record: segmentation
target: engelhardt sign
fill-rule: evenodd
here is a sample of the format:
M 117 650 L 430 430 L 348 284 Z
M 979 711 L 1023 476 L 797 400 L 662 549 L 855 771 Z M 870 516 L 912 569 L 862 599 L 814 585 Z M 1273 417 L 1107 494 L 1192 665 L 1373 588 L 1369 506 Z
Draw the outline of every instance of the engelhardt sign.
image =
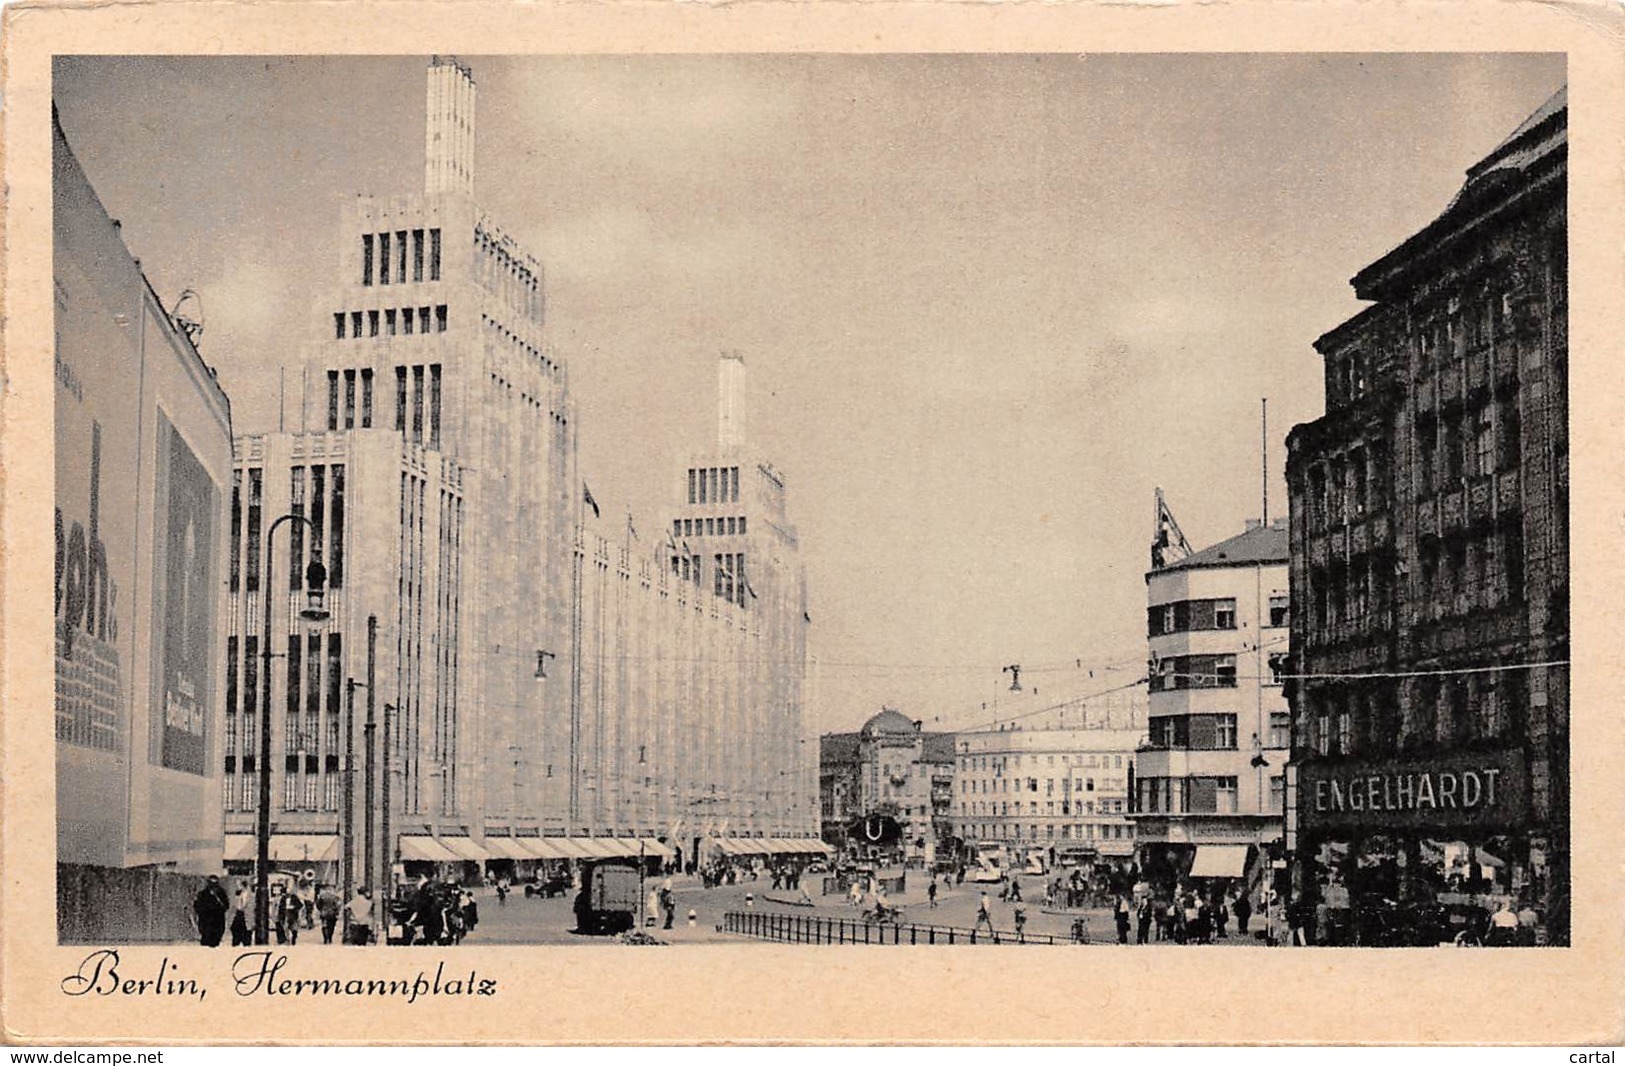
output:
M 1304 828 L 1438 826 L 1510 826 L 1522 823 L 1526 814 L 1526 775 L 1520 753 L 1453 754 L 1434 760 L 1399 763 L 1311 763 L 1301 767 L 1298 794 L 1299 817 Z

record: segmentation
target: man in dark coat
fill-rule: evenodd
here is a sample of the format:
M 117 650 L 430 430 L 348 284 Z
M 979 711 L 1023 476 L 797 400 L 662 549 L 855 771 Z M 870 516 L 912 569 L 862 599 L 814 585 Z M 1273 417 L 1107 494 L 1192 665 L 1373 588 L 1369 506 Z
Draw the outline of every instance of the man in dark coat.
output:
M 201 945 L 207 947 L 219 947 L 226 928 L 226 916 L 231 908 L 230 900 L 217 875 L 209 875 L 205 884 L 194 899 L 193 906 Z

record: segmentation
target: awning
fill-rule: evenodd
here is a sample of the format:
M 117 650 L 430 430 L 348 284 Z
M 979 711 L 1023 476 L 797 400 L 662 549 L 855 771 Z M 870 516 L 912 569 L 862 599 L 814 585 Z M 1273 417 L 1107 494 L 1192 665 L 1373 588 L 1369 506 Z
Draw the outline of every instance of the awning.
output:
M 570 859 L 580 859 L 596 857 L 596 853 L 588 849 L 584 844 L 582 838 L 555 837 L 547 839 L 548 844 L 558 852 L 558 857 Z
M 254 861 L 257 857 L 257 838 L 251 835 L 229 834 L 224 837 L 224 860 L 229 861 Z
M 611 857 L 635 857 L 639 852 L 635 841 L 619 838 L 595 838 L 593 843 L 599 847 L 608 850 Z
M 620 857 L 624 854 L 616 848 L 610 839 L 580 837 L 582 838 L 570 838 L 570 843 L 581 849 L 585 857 L 592 858 L 609 858 Z
M 400 841 L 400 852 L 402 860 L 440 862 L 461 862 L 459 856 L 448 849 L 431 837 L 420 836 L 401 836 Z
M 487 836 L 484 841 L 485 846 L 493 858 L 518 859 L 527 860 L 533 858 L 530 852 L 525 849 L 517 838 L 497 836 Z
M 642 838 L 641 843 L 644 849 L 643 854 L 647 856 L 653 856 L 665 858 L 672 858 L 675 853 L 671 847 L 653 838 Z
M 470 838 L 459 836 L 445 836 L 440 838 L 440 842 L 444 845 L 461 859 L 480 862 L 490 858 L 490 854 Z
M 1188 877 L 1240 878 L 1245 871 L 1248 849 L 1248 845 L 1201 845 L 1197 849 Z
M 530 857 L 542 859 L 556 860 L 577 857 L 575 853 L 571 852 L 560 846 L 561 838 L 526 837 L 528 838 L 515 838 L 521 843 L 528 853 Z
M 270 855 L 272 860 L 282 862 L 318 862 L 337 861 L 339 853 L 339 838 L 335 836 L 301 835 L 273 835 L 270 844 Z

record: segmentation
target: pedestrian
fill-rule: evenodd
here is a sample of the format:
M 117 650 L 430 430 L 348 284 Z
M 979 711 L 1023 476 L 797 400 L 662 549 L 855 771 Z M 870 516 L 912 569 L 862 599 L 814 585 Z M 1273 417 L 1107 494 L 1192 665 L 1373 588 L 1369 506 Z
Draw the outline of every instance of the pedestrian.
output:
M 1248 936 L 1248 926 L 1252 912 L 1252 908 L 1248 893 L 1244 890 L 1237 894 L 1233 908 L 1238 936 L 1244 937 Z
M 320 920 L 323 944 L 331 944 L 340 914 L 341 908 L 338 896 L 331 885 L 323 884 L 318 889 L 315 904 Z
M 201 946 L 218 947 L 224 935 L 228 913 L 232 906 L 226 891 L 221 885 L 218 875 L 207 875 L 205 883 L 192 903 Z
M 425 944 L 435 945 L 441 943 L 445 934 L 445 924 L 444 915 L 436 884 L 425 876 L 420 883 L 416 898 L 414 923 L 419 929 L 422 940 Z
M 659 905 L 664 914 L 664 921 L 663 928 L 667 930 L 672 929 L 675 912 L 675 900 L 671 877 L 666 877 L 659 890 Z
M 1115 912 L 1115 919 L 1119 944 L 1125 945 L 1129 944 L 1129 933 L 1131 921 L 1131 908 L 1127 897 L 1120 895 L 1116 901 Z
M 465 935 L 473 932 L 479 921 L 478 904 L 473 892 L 465 888 L 461 894 L 461 914 Z
M 1024 932 L 1027 918 L 1024 904 L 1016 902 L 1013 909 L 1013 921 L 1018 943 L 1025 943 Z
M 296 945 L 303 912 L 303 905 L 297 893 L 291 889 L 286 889 L 279 899 L 277 922 L 278 943 Z
M 1021 902 L 1023 898 L 1019 878 L 1012 876 L 1010 884 L 1010 898 L 1012 902 Z
M 938 893 L 938 884 L 934 873 L 928 887 L 927 892 L 929 903 L 929 907 L 935 909 L 938 905 L 937 899 Z
M 363 885 L 357 889 L 355 894 L 346 906 L 349 913 L 348 942 L 353 945 L 366 945 L 372 941 L 373 903 L 369 889 Z
M 1518 938 L 1518 917 L 1510 899 L 1504 899 L 1490 918 L 1490 926 L 1486 942 L 1487 946 L 1516 946 Z
M 1140 901 L 1137 914 L 1137 933 L 1136 944 L 1143 945 L 1148 943 L 1151 924 L 1153 919 L 1154 905 L 1148 895 Z
M 850 886 L 849 893 L 849 902 L 855 908 L 862 908 L 863 892 L 860 880 L 854 878 Z
M 252 942 L 251 932 L 249 924 L 250 917 L 254 912 L 255 893 L 245 883 L 235 895 L 233 902 L 233 911 L 231 921 L 232 947 L 250 946 Z
M 1224 895 L 1221 893 L 1215 897 L 1212 910 L 1217 937 L 1221 939 L 1227 939 L 1227 933 L 1226 928 L 1229 916 L 1229 910 Z
M 989 933 L 995 933 L 991 917 L 990 899 L 985 888 L 980 895 L 977 916 L 972 935 L 986 923 Z

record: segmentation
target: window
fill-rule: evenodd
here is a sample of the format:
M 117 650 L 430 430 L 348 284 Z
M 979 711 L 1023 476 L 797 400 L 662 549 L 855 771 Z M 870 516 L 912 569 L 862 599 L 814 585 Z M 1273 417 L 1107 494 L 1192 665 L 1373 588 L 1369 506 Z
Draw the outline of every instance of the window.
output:
M 1178 628 L 1176 620 L 1176 612 L 1174 604 L 1163 605 L 1162 628 L 1161 632 L 1166 633 L 1176 632 Z
M 1271 712 L 1269 718 L 1269 740 L 1268 747 L 1276 749 L 1285 749 L 1291 746 L 1291 725 L 1290 712 Z
M 1336 717 L 1336 753 L 1344 755 L 1353 754 L 1352 715 L 1347 707 L 1342 707 Z
M 429 425 L 429 448 L 439 449 L 441 438 L 440 432 L 441 424 L 442 390 L 442 369 L 440 364 L 430 364 Z
M 426 306 L 418 308 L 419 328 L 419 334 L 428 334 L 430 331 L 430 325 L 431 309 Z
M 1284 812 L 1285 802 L 1285 778 L 1281 775 L 1272 775 L 1269 780 L 1269 812 L 1278 814 Z
M 334 312 L 334 323 L 335 329 L 334 340 L 345 340 L 345 316 L 343 312 Z
M 361 404 L 361 428 L 371 428 L 373 420 L 373 370 L 365 367 L 361 372 L 362 397 Z
M 347 368 L 344 372 L 344 429 L 353 429 L 355 425 L 356 401 L 356 370 Z
M 400 308 L 399 313 L 402 324 L 402 331 L 404 335 L 413 336 L 415 316 L 412 308 Z
M 1216 629 L 1234 629 L 1236 624 L 1236 604 L 1234 598 L 1214 601 L 1214 625 Z
M 376 310 L 371 310 L 367 312 L 367 333 L 368 337 L 378 337 L 380 329 L 380 312 Z
M 1268 654 L 1268 667 L 1270 671 L 1270 677 L 1268 684 L 1279 686 L 1283 683 L 1288 667 L 1289 652 L 1273 652 Z
M 745 535 L 747 532 L 747 518 L 744 516 L 740 516 L 738 523 L 738 531 L 740 535 Z
M 1212 684 L 1217 687 L 1235 687 L 1237 683 L 1237 674 L 1236 657 L 1231 655 L 1214 656 Z
M 396 275 L 399 282 L 404 284 L 407 280 L 407 231 L 396 231 Z
M 363 336 L 363 315 L 361 311 L 353 311 L 351 314 L 351 334 L 352 338 L 359 338 Z
M 437 305 L 435 308 L 435 322 L 436 332 L 446 332 L 448 327 L 448 305 Z
M 415 228 L 412 232 L 413 282 L 420 282 L 424 281 L 424 230 Z
M 1237 734 L 1236 715 L 1215 715 L 1215 736 L 1214 745 L 1216 749 L 1232 750 L 1236 748 Z
M 1492 403 L 1481 409 L 1476 417 L 1475 436 L 1475 454 L 1474 473 L 1481 476 L 1493 474 L 1497 468 L 1496 441 L 1494 414 L 1495 407 Z
M 412 367 L 411 439 L 414 443 L 421 444 L 423 440 L 424 386 L 424 366 L 418 365 Z
M 1269 599 L 1269 626 L 1276 628 L 1282 628 L 1289 625 L 1289 598 L 1285 595 L 1272 595 Z
M 430 281 L 438 281 L 441 277 L 441 229 L 437 227 L 429 230 L 430 242 Z
M 339 408 L 339 372 L 335 370 L 328 370 L 328 405 L 327 428 L 330 432 L 338 430 Z
M 373 284 L 373 276 L 374 252 L 373 237 L 370 233 L 362 237 L 363 255 L 362 285 L 369 286 Z
M 390 285 L 391 244 L 391 235 L 387 232 L 379 234 L 379 285 Z
M 387 309 L 383 312 L 384 318 L 384 333 L 388 336 L 393 336 L 397 335 L 397 313 L 395 309 Z
M 1363 449 L 1357 449 L 1349 453 L 1347 470 L 1351 517 L 1358 518 L 1364 515 L 1368 506 L 1367 465 Z

